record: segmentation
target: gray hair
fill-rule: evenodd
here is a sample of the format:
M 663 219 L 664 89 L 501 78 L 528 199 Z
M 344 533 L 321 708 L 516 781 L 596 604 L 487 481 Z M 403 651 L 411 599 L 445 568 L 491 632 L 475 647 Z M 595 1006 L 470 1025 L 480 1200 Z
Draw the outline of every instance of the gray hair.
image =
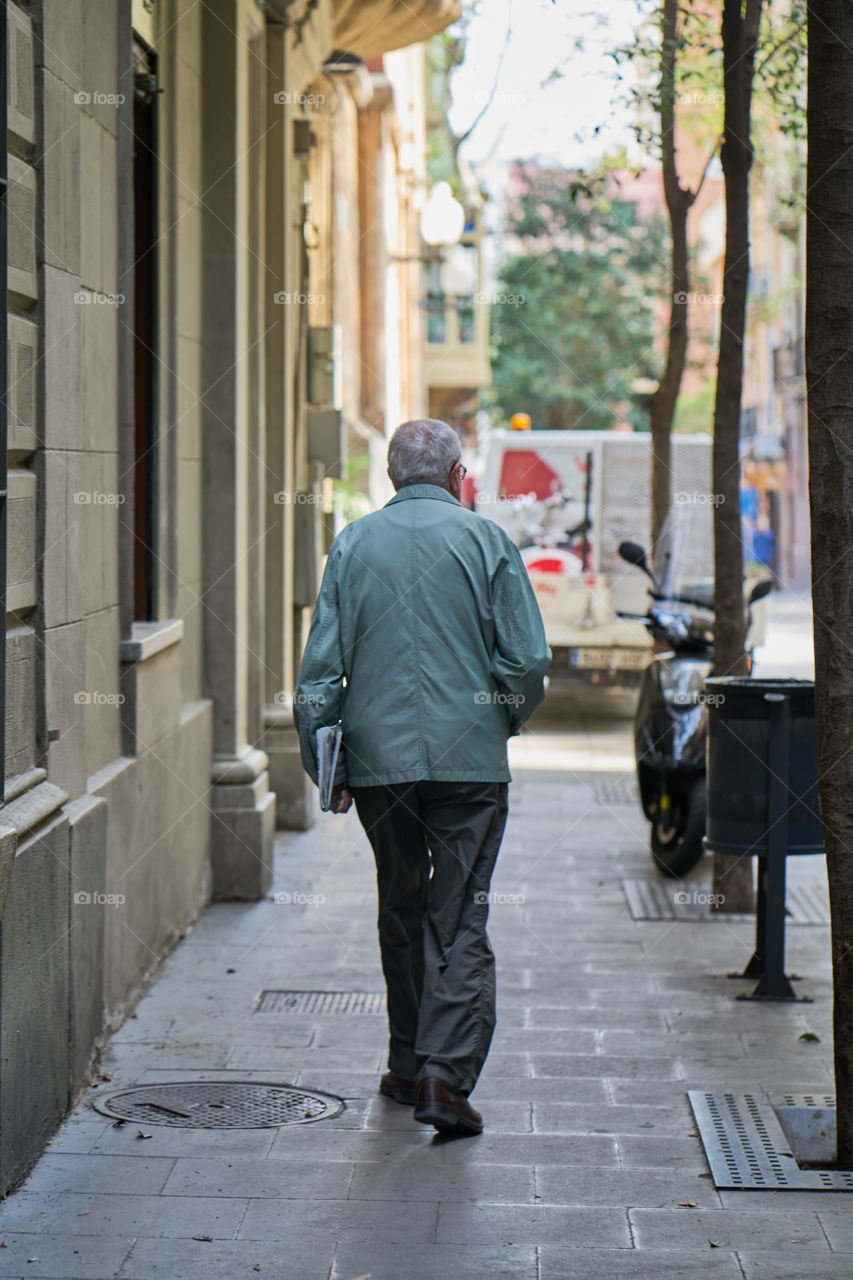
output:
M 460 441 L 455 431 L 446 423 L 433 419 L 421 419 L 405 422 L 396 429 L 390 441 L 388 451 L 388 472 L 395 489 L 419 483 L 445 484 L 452 466 L 460 457 Z

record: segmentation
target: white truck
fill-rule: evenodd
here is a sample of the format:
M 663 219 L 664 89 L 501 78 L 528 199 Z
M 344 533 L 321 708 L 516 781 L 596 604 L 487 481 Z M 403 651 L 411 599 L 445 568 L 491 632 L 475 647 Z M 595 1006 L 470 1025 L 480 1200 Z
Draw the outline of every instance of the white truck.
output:
M 493 431 L 476 474 L 475 510 L 502 525 L 518 545 L 537 596 L 552 653 L 551 680 L 583 680 L 593 684 L 637 684 L 651 656 L 650 638 L 642 624 L 619 619 L 618 611 L 646 613 L 647 579 L 620 559 L 617 546 L 626 539 L 650 545 L 651 439 L 648 433 L 535 429 L 523 431 Z M 696 580 L 713 578 L 711 470 L 711 437 L 697 434 L 672 437 L 672 502 L 685 508 L 678 514 L 689 522 L 689 574 Z

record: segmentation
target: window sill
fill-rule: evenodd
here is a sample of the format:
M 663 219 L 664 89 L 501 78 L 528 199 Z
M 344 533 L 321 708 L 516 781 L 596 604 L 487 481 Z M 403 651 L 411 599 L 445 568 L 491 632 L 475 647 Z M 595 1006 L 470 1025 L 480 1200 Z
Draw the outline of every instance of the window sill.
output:
M 178 643 L 183 638 L 183 619 L 170 619 L 151 621 L 136 621 L 131 624 L 130 635 L 120 641 L 120 657 L 123 662 L 133 663 L 146 660 Z

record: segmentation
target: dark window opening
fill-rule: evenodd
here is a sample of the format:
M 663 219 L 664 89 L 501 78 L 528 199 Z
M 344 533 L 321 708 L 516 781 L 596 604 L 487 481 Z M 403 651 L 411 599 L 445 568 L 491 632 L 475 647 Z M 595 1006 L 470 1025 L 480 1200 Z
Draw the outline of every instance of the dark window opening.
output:
M 4 299 L 0 321 L 0 606 L 4 627 L 3 646 L 0 655 L 0 805 L 4 804 L 6 764 L 5 757 L 6 736 L 5 729 L 6 707 L 6 590 L 7 540 L 7 509 L 8 383 L 7 344 L 8 330 L 7 307 L 7 259 L 8 237 L 7 182 L 8 175 L 6 146 L 4 142 L 0 163 L 0 295 Z M 7 26 L 4 7 L 2 29 L 0 35 L 0 133 L 5 140 L 7 133 Z
M 134 224 L 134 469 L 133 480 L 134 505 L 133 522 L 134 544 L 134 616 L 142 621 L 156 618 L 157 553 L 157 473 L 158 333 L 158 228 L 156 55 L 134 37 L 133 172 Z

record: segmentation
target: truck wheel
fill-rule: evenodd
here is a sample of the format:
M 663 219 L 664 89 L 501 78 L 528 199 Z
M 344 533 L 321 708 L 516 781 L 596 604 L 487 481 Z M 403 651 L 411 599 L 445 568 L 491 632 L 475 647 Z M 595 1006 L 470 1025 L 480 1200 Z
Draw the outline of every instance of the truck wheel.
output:
M 701 777 L 687 782 L 678 795 L 673 797 L 675 804 L 665 821 L 658 817 L 652 821 L 650 836 L 650 848 L 653 860 L 660 871 L 668 877 L 679 878 L 694 868 L 702 857 L 706 822 L 706 789 L 705 778 Z

